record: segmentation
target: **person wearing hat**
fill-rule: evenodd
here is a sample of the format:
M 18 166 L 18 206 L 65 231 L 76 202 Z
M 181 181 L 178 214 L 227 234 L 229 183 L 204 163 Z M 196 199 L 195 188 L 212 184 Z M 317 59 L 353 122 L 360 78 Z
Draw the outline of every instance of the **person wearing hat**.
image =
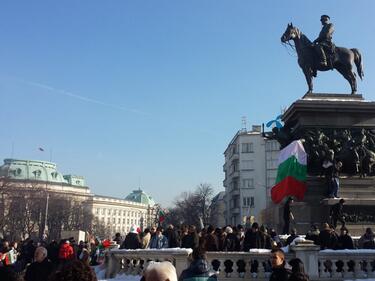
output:
M 337 226 L 337 221 L 340 221 L 342 225 L 342 227 L 345 227 L 346 222 L 345 221 L 343 213 L 343 206 L 345 202 L 345 200 L 344 199 L 340 199 L 338 203 L 334 204 L 331 208 L 330 213 L 331 222 L 334 228 L 338 227 Z
M 126 236 L 120 248 L 121 249 L 138 249 L 142 247 L 141 241 L 137 230 L 137 227 L 133 225 L 130 229 L 129 232 Z
M 330 23 L 330 17 L 327 15 L 322 15 L 320 20 L 322 24 L 322 29 L 320 33 L 319 34 L 318 38 L 313 41 L 313 46 L 315 49 L 319 57 L 319 65 L 323 67 L 327 67 L 328 66 L 326 53 L 325 54 L 325 50 L 332 50 L 333 46 L 332 40 L 332 36 L 334 31 L 334 27 L 332 23 Z

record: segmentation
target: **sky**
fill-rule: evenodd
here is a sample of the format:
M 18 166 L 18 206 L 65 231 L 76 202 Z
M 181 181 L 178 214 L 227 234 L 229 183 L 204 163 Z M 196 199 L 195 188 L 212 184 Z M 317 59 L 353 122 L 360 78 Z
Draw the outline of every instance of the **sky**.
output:
M 42 160 L 56 162 L 59 172 L 84 176 L 93 193 L 123 198 L 138 186 L 164 206 L 170 206 L 183 191 L 192 191 L 201 183 L 210 183 L 216 192 L 222 191 L 224 151 L 235 133 L 242 127 L 241 120 L 245 115 L 249 129 L 254 124 L 266 123 L 306 92 L 307 87 L 293 50 L 281 44 L 280 38 L 290 21 L 313 41 L 321 30 L 320 15 L 329 14 L 335 27 L 333 41 L 339 46 L 358 48 L 363 56 L 365 78 L 358 85 L 358 92 L 368 100 L 375 100 L 375 23 L 374 18 L 375 0 L 351 1 L 248 1 L 243 0 L 137 1 L 116 0 L 64 1 L 32 1 L 2 0 L 0 12 L 0 117 L 2 127 L 0 141 L 0 158 L 8 158 Z M 349 83 L 335 71 L 319 72 L 313 92 L 350 93 Z

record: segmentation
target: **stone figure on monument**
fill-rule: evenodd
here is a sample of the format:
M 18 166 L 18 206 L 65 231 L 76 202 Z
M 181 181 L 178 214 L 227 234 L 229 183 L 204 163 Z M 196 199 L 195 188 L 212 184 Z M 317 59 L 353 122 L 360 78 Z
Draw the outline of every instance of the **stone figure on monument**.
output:
M 320 20 L 322 24 L 322 29 L 320 33 L 319 34 L 318 38 L 313 41 L 313 46 L 315 49 L 318 55 L 320 61 L 319 64 L 320 66 L 325 67 L 328 65 L 328 60 L 327 58 L 331 58 L 331 55 L 335 54 L 334 53 L 334 45 L 332 42 L 332 36 L 334 31 L 334 27 L 332 23 L 330 23 L 330 17 L 327 15 L 322 15 Z M 332 63 L 331 59 L 329 59 L 329 65 L 331 69 L 332 67 Z
M 332 42 L 332 36 L 334 29 L 333 24 L 329 22 L 330 18 L 326 15 L 322 15 L 321 20 L 323 26 L 318 38 L 312 42 L 296 27 L 292 23 L 288 24 L 286 29 L 281 38 L 281 42 L 290 44 L 289 41 L 293 40 L 298 57 L 298 63 L 304 73 L 308 87 L 307 93 L 310 94 L 313 92 L 313 77 L 317 77 L 317 71 L 325 71 L 335 69 L 348 81 L 351 87 L 351 93 L 354 94 L 357 92 L 357 82 L 355 73 L 352 70 L 352 63 L 356 65 L 358 75 L 362 79 L 364 74 L 362 64 L 362 58 L 358 49 L 354 48 L 335 47 Z

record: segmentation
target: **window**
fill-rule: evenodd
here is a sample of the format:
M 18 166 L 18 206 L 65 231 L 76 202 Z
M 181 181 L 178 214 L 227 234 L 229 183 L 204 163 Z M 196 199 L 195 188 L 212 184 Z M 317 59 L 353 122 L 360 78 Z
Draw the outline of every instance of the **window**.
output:
M 108 216 L 107 221 L 108 225 L 110 222 L 110 218 Z
M 117 215 L 117 211 L 116 208 L 113 212 L 113 215 L 116 216 Z
M 125 224 L 125 218 L 123 218 L 123 224 Z
M 243 179 L 242 182 L 242 187 L 245 188 L 253 188 L 254 186 L 254 179 Z
M 100 213 L 100 208 L 97 208 L 95 213 L 98 214 Z
M 121 222 L 121 219 L 119 217 L 118 219 L 118 224 L 122 223 Z
M 110 215 L 111 215 L 111 210 L 109 208 L 107 214 Z
M 126 216 L 126 213 L 124 209 L 123 212 L 123 216 Z
M 114 225 L 116 222 L 115 218 L 114 217 L 112 221 Z
M 245 160 L 241 161 L 242 166 L 241 164 L 242 171 L 243 170 L 253 170 L 254 168 L 254 161 L 252 160 Z
M 101 211 L 101 214 L 104 215 L 105 214 L 105 210 L 104 207 Z
M 127 219 L 127 224 L 129 224 L 129 219 Z
M 243 200 L 243 206 L 245 207 L 249 207 L 254 208 L 254 197 L 244 197 Z
M 242 143 L 242 153 L 250 153 L 254 152 L 253 149 L 253 143 Z
M 133 219 L 130 220 L 131 224 L 133 224 Z

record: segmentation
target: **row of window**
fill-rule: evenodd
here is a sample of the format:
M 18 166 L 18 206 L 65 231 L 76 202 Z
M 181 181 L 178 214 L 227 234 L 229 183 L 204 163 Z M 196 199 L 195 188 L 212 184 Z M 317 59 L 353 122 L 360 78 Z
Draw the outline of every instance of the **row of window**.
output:
M 243 207 L 249 207 L 254 208 L 255 206 L 255 201 L 254 197 L 243 197 Z
M 125 216 L 127 215 L 131 217 L 137 217 L 146 216 L 140 212 L 134 211 L 116 210 L 118 209 L 111 210 L 113 209 L 99 208 L 94 208 L 94 213 L 98 215 L 100 214 L 103 215 L 108 214 L 106 215 L 121 216 Z
M 139 220 L 135 219 L 122 219 L 118 218 L 117 220 L 117 224 L 121 224 L 122 223 L 123 225 L 128 224 L 126 225 L 131 225 L 135 224 L 136 225 L 140 225 L 141 221 L 139 218 Z M 103 223 L 111 224 L 116 224 L 116 218 L 107 218 L 107 220 L 106 222 L 104 217 L 101 217 L 100 221 Z

